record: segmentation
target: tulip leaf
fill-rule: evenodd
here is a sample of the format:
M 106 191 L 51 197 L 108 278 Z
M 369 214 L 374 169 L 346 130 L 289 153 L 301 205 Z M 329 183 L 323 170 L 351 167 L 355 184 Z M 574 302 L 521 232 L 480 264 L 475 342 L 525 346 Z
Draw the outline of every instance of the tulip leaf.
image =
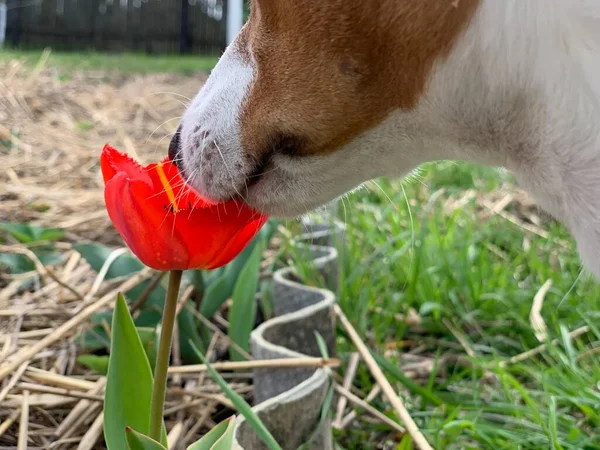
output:
M 202 303 L 200 309 L 200 313 L 207 318 L 211 318 L 232 295 L 236 283 L 242 271 L 252 256 L 256 246 L 262 244 L 264 245 L 269 243 L 277 229 L 278 221 L 270 219 L 267 223 L 240 254 L 232 261 L 227 265 L 222 268 L 210 272 L 205 281 L 206 284 Z
M 114 250 L 101 244 L 93 243 L 85 243 L 74 246 L 74 248 L 96 272 L 99 272 Z M 128 254 L 123 254 L 115 259 L 110 266 L 106 274 L 105 278 L 110 279 L 130 274 L 141 270 L 144 266 L 138 259 Z
M 222 272 L 221 275 L 214 279 L 209 278 L 209 283 L 206 287 L 199 310 L 199 313 L 203 316 L 210 319 L 218 311 L 228 298 L 230 298 L 233 288 L 229 283 L 227 275 Z M 202 340 L 204 347 L 210 342 L 211 334 L 207 327 L 201 324 L 200 323 L 200 328 Z
M 109 450 L 122 450 L 127 448 L 127 441 L 125 431 L 127 425 L 143 433 L 148 433 L 150 426 L 150 412 L 153 380 L 149 362 L 141 340 L 130 314 L 123 296 L 119 295 L 117 300 L 112 322 L 111 335 L 111 346 L 107 377 L 107 384 L 105 394 L 104 423 L 104 430 L 106 443 Z M 163 424 L 163 436 L 161 440 L 166 444 L 166 432 Z
M 177 318 L 181 357 L 184 362 L 195 363 L 199 363 L 197 356 L 190 343 L 191 341 L 197 348 L 204 349 L 204 343 L 199 332 L 199 328 L 194 317 L 192 312 L 188 308 L 183 308 Z
M 265 280 L 260 283 L 260 295 L 259 299 L 262 312 L 264 320 L 268 320 L 274 316 L 273 284 L 273 280 Z
M 113 319 L 113 313 L 109 311 L 93 314 L 90 322 L 96 326 L 83 332 L 79 337 L 79 344 L 90 353 L 102 349 L 110 350 L 110 339 L 107 333 L 107 329 L 109 329 Z M 147 327 L 139 326 L 136 319 L 136 327 L 144 348 L 145 349 L 152 367 L 156 357 L 156 327 L 160 320 L 160 312 L 159 316 L 152 326 Z
M 0 253 L 0 266 L 5 266 L 11 273 L 16 274 L 36 271 L 35 263 L 27 256 L 22 254 Z M 60 254 L 47 248 L 39 248 L 33 250 L 43 266 L 51 266 L 60 263 L 63 259 Z
M 213 282 L 222 275 L 225 271 L 227 267 L 227 265 L 226 265 L 219 268 L 212 270 L 209 271 L 205 273 L 205 285 L 207 286 Z
M 100 272 L 108 259 L 114 250 L 101 244 L 93 243 L 85 243 L 74 246 L 74 248 L 90 265 L 94 271 Z M 105 279 L 111 279 L 132 274 L 143 269 L 144 265 L 134 256 L 129 254 L 124 254 L 117 257 L 110 265 L 105 275 Z M 150 294 L 146 305 L 150 306 L 164 299 L 165 291 L 163 287 L 158 285 Z M 125 293 L 129 299 L 136 300 L 152 280 L 147 280 Z
M 277 231 L 281 220 L 274 218 L 270 218 L 265 224 L 261 230 L 260 229 L 259 235 L 264 241 L 265 245 L 268 245 L 273 237 Z
M 249 341 L 250 335 L 255 323 L 257 302 L 256 297 L 261 258 L 263 249 L 261 245 L 256 245 L 250 257 L 241 271 L 234 288 L 232 305 L 230 310 L 229 319 L 230 323 L 228 333 L 229 337 L 240 347 L 245 350 L 249 350 Z M 233 361 L 237 361 L 246 359 L 236 350 L 230 347 L 230 356 Z
M 189 270 L 184 272 L 184 276 L 187 281 L 192 285 L 193 285 L 196 292 L 204 293 L 205 288 L 207 283 L 205 279 L 205 271 L 198 269 L 194 270 Z
M 186 450 L 232 450 L 233 434 L 235 427 L 235 418 L 231 417 L 221 422 L 213 428 L 199 440 L 189 446 Z
M 231 295 L 233 289 L 228 277 L 227 274 L 223 274 L 207 286 L 200 309 L 200 314 L 209 319 L 220 309 L 223 304 Z
M 51 266 L 59 263 L 63 261 L 63 257 L 58 253 L 53 251 L 48 251 L 40 250 L 38 251 L 34 251 L 41 263 L 45 266 Z
M 199 348 L 204 348 L 204 344 L 199 333 L 197 324 L 192 312 L 187 308 L 183 308 L 177 318 L 179 330 L 179 339 L 181 355 L 183 362 L 190 363 L 198 363 L 199 361 L 190 346 L 188 341 L 192 340 Z M 136 326 L 141 327 L 139 326 L 155 329 L 160 322 L 162 316 L 161 312 L 164 306 L 164 292 L 161 287 L 163 294 L 163 299 L 155 304 L 153 300 L 148 301 L 147 308 L 142 311 L 135 321 Z M 149 353 L 150 362 L 153 360 Z
M 157 356 L 159 336 L 155 328 L 143 327 L 136 327 L 139 336 L 145 351 L 147 357 L 151 367 L 152 372 L 154 372 L 154 368 Z
M 63 237 L 65 233 L 64 229 L 57 228 L 47 228 L 29 224 L 13 223 L 0 224 L 0 228 L 6 232 L 19 242 L 25 244 L 37 242 L 55 241 Z
M 218 277 L 209 279 L 210 282 L 206 288 L 202 303 L 200 309 L 200 313 L 207 318 L 211 318 L 232 295 L 235 284 L 245 266 L 252 255 L 258 241 L 258 235 L 247 246 L 236 258 L 225 267 L 223 272 Z
M 77 362 L 82 365 L 89 368 L 94 371 L 101 375 L 106 375 L 108 370 L 109 356 L 106 355 L 100 356 L 89 354 L 80 355 L 77 359 Z
M 135 322 L 138 327 L 156 328 L 160 321 L 162 308 L 164 303 L 165 291 L 164 287 L 159 284 L 148 296 L 143 308 Z M 114 250 L 98 243 L 84 243 L 74 247 L 96 272 L 100 271 Z M 111 279 L 132 274 L 141 270 L 144 266 L 138 259 L 131 255 L 125 254 L 116 258 L 111 264 L 106 273 L 105 279 Z M 94 350 L 105 347 L 108 339 L 103 327 L 95 327 L 94 329 L 83 332 L 83 347 L 88 350 Z M 147 280 L 125 293 L 131 301 L 136 301 L 152 281 Z M 107 313 L 109 318 L 110 323 L 110 313 Z
M 152 305 L 152 307 L 146 307 L 151 305 L 146 304 L 134 321 L 137 327 L 150 328 L 154 329 L 158 326 L 161 320 L 162 316 L 161 312 L 163 308 L 162 304 L 156 305 Z
M 137 331 L 153 371 L 156 358 L 158 343 L 158 334 L 154 328 L 150 328 L 136 327 Z M 98 355 L 86 354 L 88 355 L 82 355 L 78 358 L 78 362 L 83 365 L 104 375 L 107 373 L 109 355 L 96 356 Z M 106 346 L 107 350 L 110 346 L 110 340 L 106 332 L 105 328 L 101 326 L 96 326 L 85 335 L 86 340 L 85 345 L 95 345 L 94 338 L 98 341 L 100 349 Z M 111 314 L 108 321 L 111 322 L 112 314 Z
M 110 349 L 110 340 L 107 333 L 107 327 L 104 325 L 110 325 L 112 322 L 112 312 L 100 312 L 92 315 L 90 319 L 91 324 L 95 326 L 91 328 L 83 331 L 81 335 L 79 335 L 78 340 L 83 349 L 92 352 L 101 349 Z
M 126 427 L 126 437 L 129 450 L 166 450 L 166 447 L 157 442 L 149 437 L 136 431 L 130 427 Z
M 238 412 L 243 415 L 248 423 L 257 435 L 266 445 L 271 450 L 282 450 L 280 446 L 272 435 L 265 426 L 257 414 L 253 411 L 251 407 L 238 393 L 234 391 L 218 372 L 210 365 L 202 353 L 195 349 L 203 364 L 205 364 L 208 372 L 213 379 L 232 402 Z
M 228 285 L 233 288 L 239 276 L 253 254 L 256 246 L 260 244 L 262 240 L 262 236 L 259 234 L 252 239 L 248 244 L 244 250 L 232 261 L 226 266 L 225 274 L 228 278 Z

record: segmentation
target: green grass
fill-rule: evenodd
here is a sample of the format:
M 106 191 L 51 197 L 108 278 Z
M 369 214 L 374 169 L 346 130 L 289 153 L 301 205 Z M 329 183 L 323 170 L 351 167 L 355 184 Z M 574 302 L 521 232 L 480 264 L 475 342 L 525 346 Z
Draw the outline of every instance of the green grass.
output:
M 212 70 L 218 58 L 214 56 L 178 55 L 152 55 L 140 53 L 109 53 L 87 52 L 56 52 L 52 51 L 48 62 L 59 69 L 67 71 L 72 69 L 102 71 L 107 72 L 118 71 L 126 73 L 149 73 L 168 72 L 189 75 L 200 72 Z M 39 50 L 28 50 L 0 49 L 0 60 L 23 60 L 33 65 L 39 61 L 43 52 Z M 69 76 L 68 72 L 60 75 L 64 78 Z
M 464 196 L 469 188 L 482 194 L 512 183 L 510 176 L 501 171 L 464 164 L 442 163 L 427 166 L 413 182 L 395 183 L 384 181 L 345 198 L 339 218 L 347 224 L 339 303 L 374 352 L 383 355 L 397 375 L 400 355 L 412 349 L 432 360 L 432 374 L 408 384 L 389 370 L 387 374 L 397 386 L 405 384 L 406 401 L 415 419 L 435 449 L 600 449 L 600 359 L 583 353 L 600 342 L 598 329 L 572 340 L 567 333 L 583 325 L 594 325 L 600 314 L 600 286 L 587 275 L 580 276 L 581 265 L 571 238 L 561 225 L 551 222 L 542 225 L 550 234 L 548 240 L 526 231 L 497 215 L 480 220 L 482 209 L 474 198 L 450 213 L 443 205 Z M 554 282 L 545 299 L 542 311 L 551 339 L 558 338 L 561 344 L 525 361 L 502 368 L 500 362 L 539 345 L 528 319 L 533 297 L 548 278 Z M 360 419 L 359 424 L 335 433 L 340 449 L 379 448 L 406 448 L 388 428 Z M 421 330 L 415 330 L 393 316 L 413 307 L 422 316 Z M 356 377 L 355 386 L 368 393 L 373 381 L 363 366 Z M 340 329 L 339 350 L 343 358 L 353 348 Z M 379 399 L 373 404 L 393 416 L 394 412 Z M 457 337 L 461 338 L 476 356 L 469 358 Z M 466 361 L 462 365 L 452 362 L 458 355 Z M 567 240 L 567 249 L 558 244 Z

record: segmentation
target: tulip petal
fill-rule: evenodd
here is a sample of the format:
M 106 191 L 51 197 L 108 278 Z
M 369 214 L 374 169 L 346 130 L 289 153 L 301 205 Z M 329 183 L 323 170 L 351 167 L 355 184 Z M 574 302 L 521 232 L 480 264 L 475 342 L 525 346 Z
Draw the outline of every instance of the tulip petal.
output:
M 258 233 L 268 218 L 261 216 L 244 227 L 234 236 L 230 240 L 215 256 L 215 259 L 207 263 L 205 268 L 208 270 L 216 269 L 227 264 L 240 254 L 241 252 Z M 190 263 L 193 264 L 195 255 L 192 254 Z
M 178 233 L 171 213 L 164 210 L 159 198 L 155 196 L 151 187 L 143 181 L 129 179 L 126 173 L 119 173 L 106 184 L 105 193 L 106 204 L 109 215 L 115 226 L 127 244 L 144 264 L 158 270 L 186 269 L 188 267 L 189 255 L 185 244 Z
M 136 179 L 151 185 L 152 181 L 146 172 L 146 170 L 137 162 L 126 154 L 120 152 L 116 149 L 107 144 L 106 144 L 102 152 L 100 161 L 104 182 L 106 183 L 114 177 L 118 173 L 125 173 L 129 179 Z
M 187 218 L 181 221 L 178 227 L 180 234 L 186 242 L 190 256 L 190 267 L 196 268 L 201 267 L 207 269 L 216 267 L 212 262 L 218 259 L 219 262 L 228 259 L 225 264 L 238 255 L 230 252 L 223 254 L 224 251 L 248 225 L 259 218 L 256 212 L 241 203 L 233 202 L 228 202 L 223 204 L 202 208 L 194 208 L 189 215 L 187 212 L 180 213 Z M 242 241 L 251 233 L 245 232 L 240 240 Z M 243 244 L 239 250 L 243 249 Z

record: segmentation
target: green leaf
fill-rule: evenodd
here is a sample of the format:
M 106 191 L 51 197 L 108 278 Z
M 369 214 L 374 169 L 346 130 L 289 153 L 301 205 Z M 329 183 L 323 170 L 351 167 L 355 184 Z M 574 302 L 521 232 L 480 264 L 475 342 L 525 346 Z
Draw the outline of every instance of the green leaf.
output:
M 166 450 L 166 447 L 157 442 L 149 437 L 136 431 L 130 427 L 126 427 L 126 437 L 129 450 Z
M 274 231 L 264 226 L 258 234 L 234 260 L 224 267 L 222 272 L 218 274 L 213 271 L 209 276 L 207 282 L 206 294 L 200 311 L 203 316 L 210 318 L 232 294 L 235 285 L 241 273 L 254 253 L 256 246 L 264 245 L 264 243 L 270 241 Z
M 329 354 L 327 346 L 327 344 L 321 334 L 317 331 L 314 332 L 318 347 L 321 354 L 322 358 L 328 359 L 329 358 Z
M 156 358 L 158 343 L 158 335 L 155 328 L 141 327 L 136 327 L 139 336 L 145 351 L 152 370 L 153 372 Z M 98 325 L 87 331 L 83 336 L 83 340 L 80 344 L 87 349 L 94 349 L 96 350 L 105 348 L 110 349 L 110 340 L 103 326 Z M 99 372 L 103 369 L 103 374 L 105 374 L 109 356 L 105 355 L 101 356 L 91 355 L 83 355 L 77 360 L 82 364 L 90 368 Z M 112 322 L 112 313 L 101 313 L 109 317 L 104 316 L 101 320 L 105 320 L 109 323 Z M 98 323 L 93 318 L 91 323 Z M 102 360 L 106 359 L 106 363 Z
M 153 373 L 156 360 L 158 346 L 159 336 L 155 328 L 136 327 L 136 328 L 150 364 Z
M 105 349 L 109 350 L 110 346 L 110 341 L 105 328 L 102 324 L 104 323 L 111 324 L 113 315 L 111 311 L 105 311 L 91 315 L 90 322 L 95 325 L 93 328 L 85 330 L 78 338 L 78 342 L 86 351 L 91 352 L 101 349 Z
M 55 265 L 62 262 L 63 258 L 61 254 L 56 252 L 36 251 L 34 249 L 34 252 L 40 261 L 44 266 L 50 266 Z
M 232 298 L 233 300 L 229 316 L 230 323 L 228 333 L 229 337 L 244 350 L 249 350 L 249 338 L 255 322 L 257 305 L 255 299 L 258 285 L 258 281 L 262 251 L 262 245 L 256 245 L 250 257 L 241 272 L 239 277 L 236 282 Z M 233 361 L 246 360 L 237 350 L 230 347 L 230 356 Z
M 74 249 L 82 255 L 82 256 L 95 271 L 99 272 L 108 258 L 114 250 L 100 244 L 92 243 L 74 245 Z M 140 270 L 145 266 L 136 258 L 128 254 L 124 254 L 115 259 L 112 263 L 106 275 L 106 279 L 109 279 L 131 274 Z
M 146 327 L 154 329 L 159 324 L 165 296 L 165 288 L 159 283 L 150 293 L 140 313 L 135 322 L 138 327 Z M 74 247 L 96 272 L 100 271 L 114 250 L 102 245 L 94 243 L 78 244 Z M 116 258 L 111 264 L 106 274 L 106 279 L 112 279 L 117 277 L 129 275 L 142 269 L 143 265 L 138 259 L 128 254 L 124 254 Z M 84 331 L 82 341 L 85 349 L 92 350 L 103 348 L 108 340 L 106 334 L 101 327 L 97 327 L 92 330 Z M 124 293 L 134 303 L 153 280 L 148 280 Z
M 257 235 L 248 245 L 234 260 L 227 265 L 219 276 L 209 278 L 208 282 L 200 309 L 200 313 L 207 318 L 211 318 L 232 295 L 236 282 L 245 266 L 252 255 L 254 249 L 259 242 L 259 238 Z
M 24 255 L 7 253 L 2 253 L 0 256 L 0 266 L 4 266 L 9 272 L 14 274 L 30 272 L 35 270 L 35 266 L 31 260 Z
M 162 317 L 160 303 L 151 307 L 146 302 L 146 304 L 135 320 L 136 327 L 150 328 L 154 329 L 154 328 L 158 327 Z
M 41 228 L 40 231 L 38 241 L 55 241 L 60 239 L 64 236 L 65 232 L 63 229 L 57 228 Z
M 205 285 L 207 286 L 213 282 L 222 275 L 224 274 L 227 267 L 227 265 L 226 265 L 219 268 L 209 271 L 205 273 Z
M 270 450 L 282 450 L 278 443 L 264 425 L 256 413 L 252 409 L 250 405 L 236 392 L 232 389 L 219 373 L 210 365 L 202 353 L 195 349 L 202 363 L 206 365 L 207 370 L 213 379 L 220 387 L 234 405 L 238 412 L 242 414 L 248 423 L 256 433 L 261 440 L 265 443 Z
M 19 254 L 2 253 L 0 256 L 0 264 L 6 267 L 10 272 L 15 274 L 35 271 L 36 269 L 35 265 L 31 259 L 25 255 Z M 44 266 L 51 266 L 59 263 L 62 261 L 62 257 L 59 253 L 40 249 L 33 251 Z
M 229 279 L 227 275 L 223 274 L 207 286 L 200 308 L 200 314 L 209 319 L 220 309 L 223 304 L 232 294 L 232 285 L 229 284 Z
M 200 313 L 207 318 L 211 318 L 232 295 L 235 285 L 254 253 L 255 248 L 269 242 L 277 228 L 279 222 L 273 222 L 272 227 L 267 227 L 268 222 L 259 233 L 235 259 L 223 268 L 221 272 L 213 271 L 207 276 L 205 290 L 205 294 L 200 309 Z
M 85 355 L 81 355 L 77 358 L 77 362 L 82 365 L 91 369 L 99 374 L 103 375 L 107 375 L 109 360 L 109 356 L 106 355 L 100 356 L 88 354 L 83 354 Z
M 64 236 L 64 230 L 57 228 L 47 228 L 29 224 L 11 223 L 6 223 L 4 224 L 0 224 L 0 229 L 2 229 L 18 241 L 25 244 L 37 242 L 50 241 L 58 240 Z
M 260 295 L 259 299 L 263 317 L 267 320 L 274 316 L 273 286 L 273 280 L 265 280 L 260 283 Z
M 227 265 L 225 270 L 225 274 L 228 278 L 228 286 L 234 286 L 239 277 L 246 266 L 248 262 L 252 257 L 254 253 L 255 248 L 261 243 L 262 239 L 260 235 L 256 235 L 250 242 L 240 254 L 231 262 Z
M 231 417 L 223 421 L 217 425 L 201 438 L 201 439 L 187 447 L 187 450 L 231 450 L 233 439 L 233 434 L 235 426 L 235 418 Z
M 184 362 L 195 363 L 199 363 L 196 353 L 190 343 L 191 341 L 197 348 L 204 349 L 204 343 L 199 332 L 199 328 L 192 312 L 188 308 L 183 308 L 177 318 L 181 357 Z
M 230 298 L 233 288 L 229 283 L 227 275 L 223 272 L 217 277 L 210 277 L 207 279 L 208 283 L 205 290 L 200 306 L 199 313 L 203 316 L 210 319 L 218 311 L 228 298 Z M 209 329 L 200 323 L 199 327 L 201 334 L 203 345 L 201 348 L 206 347 L 210 341 L 212 335 Z
M 16 240 L 21 243 L 29 243 L 33 241 L 29 227 L 27 224 L 9 223 L 0 225 L 0 227 Z
M 460 431 L 464 429 L 475 429 L 473 422 L 469 420 L 464 419 L 462 420 L 453 420 L 448 422 L 443 425 L 442 430 L 447 432 L 451 432 L 455 430 L 459 430 Z
M 154 328 L 148 327 L 136 327 L 137 331 L 143 346 L 146 348 L 148 345 L 153 344 L 156 335 L 156 331 Z
M 80 344 L 88 351 L 96 350 L 104 348 L 109 349 L 110 345 L 110 340 L 106 332 L 105 325 L 112 323 L 113 317 L 113 313 L 108 311 L 93 314 L 90 320 L 92 324 L 97 325 L 82 334 Z M 137 320 L 135 322 L 139 337 L 151 363 L 155 360 L 156 353 L 155 351 L 156 329 L 161 317 L 159 312 L 157 312 L 155 321 L 148 326 L 140 326 Z
M 410 435 L 411 434 L 406 433 L 397 447 L 397 450 L 412 450 L 413 448 L 412 443 L 412 439 Z
M 331 410 L 331 406 L 333 399 L 334 392 L 334 388 L 332 384 L 330 384 L 323 403 L 321 408 L 321 412 L 320 416 L 319 421 L 315 430 L 307 442 L 301 445 L 297 450 L 308 450 L 312 448 L 312 444 L 314 440 L 317 436 L 321 429 L 324 425 L 329 415 Z
M 116 304 L 111 331 L 112 336 L 105 397 L 104 422 L 104 431 L 106 443 L 109 450 L 122 450 L 127 448 L 125 429 L 129 426 L 143 433 L 149 433 L 152 389 L 153 383 L 151 368 L 143 346 L 130 314 L 123 296 L 119 295 Z M 164 429 L 162 442 L 166 443 L 166 433 Z
M 179 330 L 179 341 L 182 360 L 186 363 L 199 363 L 197 356 L 190 346 L 189 341 L 193 342 L 200 348 L 204 348 L 204 343 L 199 333 L 199 328 L 192 312 L 187 307 L 182 309 L 177 319 Z M 164 300 L 165 292 L 163 288 L 159 286 L 151 295 L 139 316 L 135 319 L 135 323 L 138 327 L 142 326 L 154 330 L 159 324 L 162 317 L 161 313 L 164 308 Z M 155 360 L 149 355 L 150 362 Z M 157 298 L 162 295 L 162 300 Z
M 189 270 L 184 272 L 184 275 L 190 284 L 192 284 L 197 292 L 204 293 L 207 283 L 205 279 L 205 272 L 202 270 Z
M 282 222 L 278 219 L 274 218 L 270 218 L 263 227 L 260 231 L 260 235 L 266 245 L 268 245 L 278 229 L 279 225 Z

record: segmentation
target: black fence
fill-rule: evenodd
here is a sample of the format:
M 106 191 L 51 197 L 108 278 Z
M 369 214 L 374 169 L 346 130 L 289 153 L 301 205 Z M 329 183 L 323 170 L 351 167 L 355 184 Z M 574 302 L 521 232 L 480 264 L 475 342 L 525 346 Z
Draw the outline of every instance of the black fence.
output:
M 6 39 L 9 44 L 26 48 L 50 47 L 61 50 L 142 51 L 152 53 L 193 53 L 216 54 L 222 52 L 226 44 L 226 0 L 7 0 L 8 12 Z

